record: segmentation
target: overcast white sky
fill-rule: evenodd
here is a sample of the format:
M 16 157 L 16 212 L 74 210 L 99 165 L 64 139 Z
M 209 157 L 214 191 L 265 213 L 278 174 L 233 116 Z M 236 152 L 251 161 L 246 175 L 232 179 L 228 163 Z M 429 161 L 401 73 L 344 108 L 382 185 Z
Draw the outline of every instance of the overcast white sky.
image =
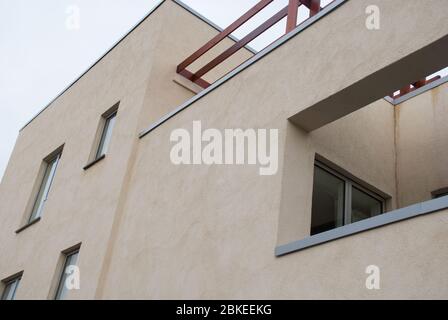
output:
M 0 179 L 2 177 L 20 129 L 25 124 L 40 110 L 89 67 L 149 12 L 159 0 L 0 0 Z M 184 0 L 185 3 L 222 27 L 227 26 L 260 0 L 226 0 L 225 7 L 222 0 Z M 252 23 L 235 35 L 241 36 L 261 23 L 259 19 L 265 19 L 286 4 L 288 0 L 277 0 L 253 19 Z M 79 29 L 67 29 L 67 19 L 73 16 L 72 6 L 79 8 Z M 273 37 L 269 35 L 251 44 L 259 47 Z M 271 33 L 280 35 L 285 26 L 276 26 Z
M 20 128 L 24 125 L 40 110 L 87 69 L 151 10 L 159 0 L 0 0 L 0 178 L 1 180 Z M 224 0 L 183 0 L 188 5 L 221 27 L 226 27 L 260 0 L 226 0 L 223 6 Z M 235 34 L 239 39 L 286 5 L 289 0 L 275 0 L 272 4 L 258 14 Z M 249 45 L 259 50 L 283 34 L 285 27 L 285 19 Z M 67 19 L 73 15 L 72 7 L 79 8 L 79 29 L 67 29 Z M 299 22 L 307 17 L 307 10 L 302 6 L 299 12 Z M 322 5 L 328 4 L 332 0 L 323 0 Z

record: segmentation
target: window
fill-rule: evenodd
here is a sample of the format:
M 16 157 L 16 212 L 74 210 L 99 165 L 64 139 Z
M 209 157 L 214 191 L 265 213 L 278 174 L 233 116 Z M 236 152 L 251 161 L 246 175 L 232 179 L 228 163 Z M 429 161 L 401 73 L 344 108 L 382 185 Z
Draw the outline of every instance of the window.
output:
M 448 187 L 440 189 L 439 189 L 432 192 L 432 195 L 433 199 L 438 198 L 445 197 L 443 196 L 448 196 Z
M 101 117 L 95 136 L 89 156 L 87 165 L 82 169 L 87 170 L 104 159 L 109 149 L 113 133 L 117 118 L 118 110 L 120 102 L 118 102 L 101 115 Z
M 47 201 L 50 190 L 56 171 L 61 156 L 61 152 L 57 152 L 55 155 L 51 156 L 45 160 L 45 168 L 43 177 L 35 200 L 33 206 L 29 220 L 30 223 L 37 218 L 41 217 L 44 206 L 46 201 Z
M 73 274 L 73 272 L 70 267 L 72 266 L 76 266 L 79 253 L 79 247 L 76 249 L 74 249 L 64 254 L 64 263 L 59 280 L 58 285 L 56 292 L 55 299 L 58 300 L 63 300 L 69 290 L 69 287 L 68 289 L 66 283 L 68 276 L 69 276 Z
M 360 221 L 383 213 L 384 207 L 384 199 L 342 175 L 320 162 L 315 163 L 312 208 L 311 235 L 317 234 L 326 231 L 354 222 Z
M 105 155 L 106 155 L 111 139 L 112 134 L 116 119 L 117 114 L 117 110 L 113 111 L 113 112 L 103 116 L 104 120 L 104 126 L 100 139 L 97 151 L 94 160 L 96 160 L 100 158 Z
M 21 273 L 18 275 L 13 277 L 8 280 L 3 281 L 4 285 L 4 289 L 1 298 L 1 300 L 15 300 L 15 295 L 22 275 Z

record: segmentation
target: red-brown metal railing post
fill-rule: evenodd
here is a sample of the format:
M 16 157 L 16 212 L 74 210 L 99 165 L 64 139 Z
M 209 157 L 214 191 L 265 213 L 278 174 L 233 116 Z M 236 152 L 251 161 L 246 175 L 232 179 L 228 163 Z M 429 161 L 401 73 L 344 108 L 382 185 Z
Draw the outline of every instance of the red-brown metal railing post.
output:
M 262 24 L 243 38 L 230 47 L 204 66 L 197 71 L 193 76 L 192 82 L 204 75 L 231 56 L 246 45 L 286 16 L 288 11 L 288 7 L 284 7 L 283 9 Z
M 407 85 L 401 89 L 400 90 L 400 96 L 404 95 L 412 91 L 412 88 L 410 84 L 408 85 Z
M 264 8 L 274 0 L 263 0 L 259 2 L 242 16 L 226 28 L 220 33 L 213 38 L 198 50 L 183 61 L 179 64 L 177 68 L 177 72 L 179 73 L 211 49 L 237 29 L 243 24 Z
M 413 86 L 416 88 L 419 88 L 424 86 L 437 80 L 441 79 L 441 76 L 439 75 L 436 76 L 430 79 L 426 79 L 426 78 L 420 80 L 414 83 L 413 82 Z
M 187 70 L 186 68 L 202 56 L 246 22 L 272 2 L 274 0 L 262 0 L 253 7 L 242 16 L 213 38 L 198 50 L 188 57 L 177 66 L 176 72 L 186 78 L 204 88 L 210 87 L 210 83 L 200 78 L 235 53 L 286 16 L 287 16 L 287 22 L 286 33 L 292 31 L 297 25 L 297 15 L 298 7 L 303 4 L 310 9 L 310 15 L 314 15 L 321 10 L 320 5 L 320 0 L 289 0 L 289 5 L 284 8 L 247 35 L 204 66 L 194 73 Z
M 310 3 L 309 8 L 310 12 L 309 16 L 311 17 L 317 14 L 321 9 L 320 5 L 321 1 L 319 0 L 311 0 Z
M 301 4 L 300 0 L 289 0 L 288 11 L 286 27 L 286 33 L 288 33 L 294 29 L 297 25 L 297 14 L 298 8 Z

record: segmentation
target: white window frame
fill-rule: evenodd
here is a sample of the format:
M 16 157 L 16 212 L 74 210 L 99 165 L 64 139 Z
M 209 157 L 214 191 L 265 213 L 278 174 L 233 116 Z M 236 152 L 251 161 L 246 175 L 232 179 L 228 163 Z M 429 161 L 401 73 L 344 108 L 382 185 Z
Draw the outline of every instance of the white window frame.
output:
M 98 143 L 95 154 L 94 160 L 97 160 L 106 155 L 108 151 L 112 138 L 113 133 L 117 119 L 118 109 L 114 108 L 111 112 L 106 114 L 102 116 L 103 120 L 103 125 L 101 134 Z M 114 122 L 111 128 L 111 124 L 112 119 Z M 110 137 L 106 142 L 108 136 Z
M 44 160 L 45 166 L 44 172 L 40 182 L 40 185 L 38 189 L 34 199 L 32 208 L 29 216 L 28 223 L 30 223 L 37 219 L 41 217 L 46 203 L 48 199 L 50 192 L 62 154 L 62 150 L 58 150 L 57 153 L 48 157 Z M 47 171 L 50 170 L 50 172 Z
M 66 276 L 65 278 L 66 272 L 66 270 L 68 266 L 69 260 L 72 256 L 76 254 L 77 255 L 76 259 L 75 264 L 69 264 L 72 265 L 77 265 L 79 257 L 80 250 L 80 246 L 78 244 L 75 248 L 62 252 L 63 258 L 63 264 L 59 274 L 57 286 L 54 295 L 54 300 L 63 300 L 65 296 L 66 292 L 63 287 L 65 284 Z
M 1 296 L 0 300 L 14 300 L 15 298 L 16 293 L 22 277 L 23 272 L 21 272 L 17 274 L 6 279 L 2 281 L 3 285 L 2 295 Z M 10 285 L 14 285 L 13 291 L 12 295 L 10 299 L 6 299 L 6 291 Z

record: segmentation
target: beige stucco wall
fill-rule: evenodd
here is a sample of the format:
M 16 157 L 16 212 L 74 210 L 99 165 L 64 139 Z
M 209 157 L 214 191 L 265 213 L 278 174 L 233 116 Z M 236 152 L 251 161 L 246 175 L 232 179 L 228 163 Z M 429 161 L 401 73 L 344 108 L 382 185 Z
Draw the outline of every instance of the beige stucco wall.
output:
M 429 0 L 425 1 L 415 0 L 350 0 L 286 43 L 245 71 L 247 77 L 246 92 L 253 91 L 263 77 L 267 77 L 269 82 L 269 92 L 279 92 L 285 96 L 282 107 L 288 110 L 288 116 L 290 117 L 306 109 L 395 62 L 447 35 L 448 31 L 448 7 L 445 0 Z M 366 25 L 366 8 L 371 5 L 376 5 L 380 10 L 381 25 L 379 30 L 367 30 Z M 383 96 L 391 94 L 389 89 Z M 314 58 L 322 54 L 322 59 Z M 369 95 L 368 91 L 359 94 Z
M 395 118 L 393 107 L 382 99 L 309 135 L 286 120 L 302 108 L 337 91 L 375 67 L 394 59 L 442 34 L 431 25 L 414 27 L 409 20 L 386 34 L 388 39 L 396 38 L 397 51 L 386 47 L 391 43 L 377 42 L 381 34 L 368 35 L 358 52 L 346 44 L 366 32 L 353 27 L 364 21 L 364 9 L 371 1 L 358 0 L 349 2 L 249 68 L 208 94 L 140 140 L 138 133 L 193 95 L 172 81 L 176 65 L 217 32 L 168 0 L 109 54 L 21 132 L 0 188 L 0 279 L 25 269 L 17 298 L 46 299 L 50 291 L 61 251 L 82 241 L 79 263 L 81 271 L 81 290 L 73 293 L 70 298 L 338 298 L 446 297 L 447 279 L 441 271 L 448 258 L 442 248 L 447 212 L 442 212 L 377 229 L 280 258 L 274 258 L 274 246 L 306 237 L 309 232 L 314 157 L 317 153 L 396 199 Z M 274 176 L 258 176 L 258 166 L 174 166 L 170 160 L 170 134 L 173 129 L 184 128 L 191 130 L 193 120 L 201 120 L 204 128 L 274 128 L 279 130 L 279 169 Z M 64 152 L 42 220 L 17 235 L 13 232 L 21 225 L 42 158 L 65 142 Z M 82 170 L 88 159 L 101 114 L 117 102 L 121 101 L 112 143 L 107 158 L 86 171 Z M 384 270 L 384 288 L 376 293 L 365 289 L 365 266 L 375 263 Z M 425 12 L 438 22 L 444 14 L 418 1 L 402 1 L 403 8 L 399 15 Z M 366 52 L 372 42 L 382 50 L 383 57 Z M 386 18 L 391 16 L 391 2 L 376 0 L 385 10 Z M 328 52 L 322 60 L 314 59 L 312 52 Z M 396 208 L 396 201 L 392 198 L 388 208 Z M 409 28 L 415 31 L 408 44 Z M 424 238 L 414 236 L 425 229 Z M 240 58 L 247 58 L 250 53 L 243 51 Z
M 175 65 L 218 32 L 171 1 L 167 1 L 68 90 L 21 131 L 7 169 L 0 185 L 0 280 L 25 269 L 16 299 L 44 299 L 54 294 L 51 288 L 60 271 L 57 267 L 61 258 L 61 251 L 82 242 L 79 264 L 82 274 L 82 290 L 72 293 L 71 298 L 94 298 L 109 243 L 117 209 L 120 205 L 132 156 L 138 142 L 139 120 L 157 118 L 192 96 L 191 92 L 174 83 Z M 41 221 L 18 234 L 14 231 L 22 226 L 29 216 L 27 209 L 43 158 L 65 143 L 63 153 Z M 117 122 L 106 159 L 84 172 L 83 167 L 88 163 L 101 115 L 120 100 Z M 194 34 L 194 41 L 184 41 Z M 241 55 L 247 55 L 247 51 L 242 51 Z M 234 43 L 227 39 L 228 44 Z
M 382 101 L 321 132 L 312 137 L 297 133 L 296 146 L 291 143 L 287 146 L 302 156 L 301 160 L 281 167 L 275 176 L 259 176 L 257 166 L 176 166 L 170 163 L 170 132 L 176 128 L 191 129 L 193 119 L 201 119 L 204 128 L 278 128 L 280 132 L 280 162 L 285 152 L 285 134 L 290 123 L 281 116 L 282 99 L 277 100 L 278 104 L 271 105 L 263 103 L 272 92 L 262 94 L 263 87 L 249 99 L 245 96 L 229 94 L 243 84 L 235 81 L 204 98 L 142 139 L 135 164 L 110 266 L 110 272 L 105 283 L 103 298 L 211 298 L 250 297 L 255 298 L 300 297 L 291 287 L 289 293 L 281 296 L 277 288 L 284 280 L 280 268 L 267 266 L 275 261 L 274 248 L 280 242 L 300 239 L 309 234 L 310 205 L 312 185 L 312 167 L 316 150 L 354 173 L 364 172 L 361 177 L 393 194 L 394 190 L 393 127 L 393 107 Z M 282 177 L 293 174 L 297 179 L 298 195 L 286 214 L 291 221 L 286 222 L 279 212 L 282 195 Z M 371 159 L 365 151 L 372 147 L 386 152 L 379 152 Z M 382 129 L 367 122 L 375 115 L 383 125 Z M 283 185 L 283 192 L 294 195 L 297 190 Z M 251 109 L 256 107 L 261 109 L 247 121 Z M 123 283 L 122 291 L 113 290 L 117 283 Z M 380 130 L 384 131 L 374 139 L 370 139 Z M 284 230 L 283 226 L 290 227 L 294 231 Z M 343 151 L 350 151 L 345 156 L 341 155 Z M 261 281 L 265 276 L 271 281 Z M 345 137 L 357 137 L 347 141 Z M 366 171 L 367 166 L 374 170 Z
M 448 186 L 448 82 L 440 86 L 404 102 L 396 107 L 397 131 L 397 144 L 399 200 L 400 206 L 404 206 L 431 199 L 431 192 Z

